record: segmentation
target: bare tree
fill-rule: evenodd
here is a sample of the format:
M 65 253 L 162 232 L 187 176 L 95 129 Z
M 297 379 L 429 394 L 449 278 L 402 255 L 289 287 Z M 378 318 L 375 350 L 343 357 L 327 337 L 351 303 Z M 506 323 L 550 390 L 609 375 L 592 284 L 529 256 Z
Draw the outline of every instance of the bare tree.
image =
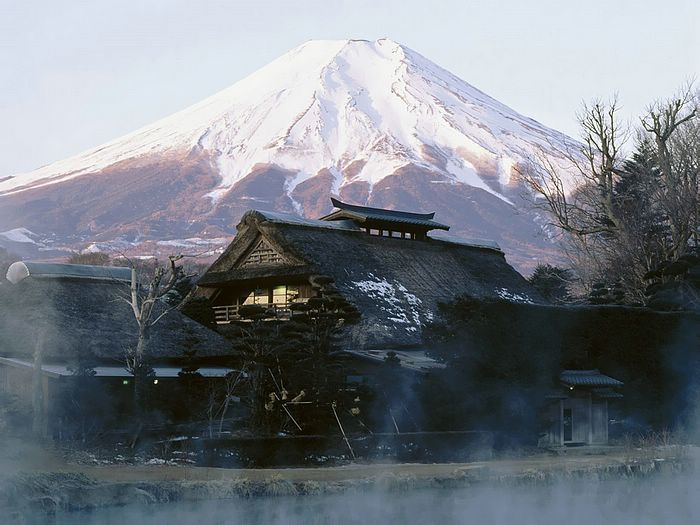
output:
M 596 101 L 584 106 L 577 117 L 582 131 L 582 143 L 577 147 L 571 147 L 566 155 L 567 166 L 563 167 L 543 153 L 532 159 L 520 172 L 520 177 L 534 197 L 533 204 L 549 217 L 552 225 L 562 233 L 562 240 L 573 267 L 584 282 L 592 282 L 610 271 L 610 239 L 621 238 L 625 235 L 626 226 L 616 207 L 615 198 L 615 187 L 620 175 L 623 160 L 621 149 L 627 140 L 629 133 L 627 126 L 620 122 L 618 101 L 614 98 L 610 102 Z
M 555 226 L 567 233 L 579 237 L 615 233 L 623 227 L 614 207 L 614 188 L 622 160 L 619 150 L 629 136 L 627 129 L 620 125 L 618 116 L 619 108 L 617 99 L 607 103 L 595 101 L 589 106 L 585 105 L 577 118 L 583 133 L 583 144 L 578 148 L 569 150 L 566 156 L 571 168 L 565 173 L 563 169 L 543 153 L 532 159 L 520 173 L 520 177 L 538 198 L 537 205 L 549 213 Z
M 622 283 L 629 297 L 635 300 L 644 300 L 644 275 L 662 261 L 675 261 L 692 245 L 697 246 L 699 219 L 698 153 L 700 149 L 697 97 L 688 86 L 677 98 L 652 104 L 641 121 L 641 127 L 637 135 L 637 151 L 644 149 L 645 154 L 654 161 L 655 167 L 630 174 L 630 160 L 621 152 L 631 132 L 619 119 L 619 104 L 615 98 L 606 103 L 598 101 L 584 107 L 578 118 L 582 133 L 583 144 L 568 155 L 572 169 L 564 170 L 543 154 L 533 160 L 521 172 L 521 179 L 534 196 L 535 205 L 544 210 L 554 226 L 563 234 L 572 265 L 583 280 L 589 284 L 598 281 Z
M 138 336 L 136 346 L 127 352 L 127 369 L 134 375 L 134 409 L 139 416 L 143 413 L 144 403 L 145 384 L 152 372 L 150 365 L 150 349 L 149 344 L 153 327 L 180 304 L 172 299 L 177 286 L 190 277 L 186 275 L 181 265 L 176 264 L 184 257 L 181 255 L 169 256 L 167 266 L 156 264 L 155 269 L 146 284 L 140 284 L 135 266 L 131 264 L 131 279 L 128 297 L 123 298 L 130 306 L 138 327 Z
M 658 101 L 649 106 L 646 114 L 641 120 L 642 129 L 651 137 L 655 144 L 659 168 L 660 183 L 656 188 L 655 196 L 666 214 L 670 233 L 670 243 L 666 247 L 666 259 L 675 260 L 684 254 L 692 238 L 697 245 L 698 209 L 698 159 L 700 136 L 697 119 L 698 115 L 698 95 L 693 93 L 692 86 L 688 85 L 675 97 L 669 100 Z

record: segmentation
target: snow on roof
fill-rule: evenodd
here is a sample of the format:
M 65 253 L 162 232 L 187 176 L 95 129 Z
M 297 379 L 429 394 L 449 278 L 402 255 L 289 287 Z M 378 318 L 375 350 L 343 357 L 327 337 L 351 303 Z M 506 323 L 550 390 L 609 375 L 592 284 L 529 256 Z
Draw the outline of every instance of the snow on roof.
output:
M 38 278 L 49 278 L 56 279 L 65 278 L 99 280 L 108 281 L 131 281 L 131 272 L 130 268 L 122 267 L 100 266 L 24 261 L 19 261 L 14 263 L 7 269 L 6 279 L 15 284 L 29 277 Z

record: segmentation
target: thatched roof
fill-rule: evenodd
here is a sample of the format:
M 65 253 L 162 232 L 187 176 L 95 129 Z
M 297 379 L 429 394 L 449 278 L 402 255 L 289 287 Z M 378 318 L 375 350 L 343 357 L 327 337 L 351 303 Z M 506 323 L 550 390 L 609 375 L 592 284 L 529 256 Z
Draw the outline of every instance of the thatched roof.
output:
M 131 272 L 130 268 L 124 267 L 102 266 L 25 261 L 17 261 L 9 266 L 6 277 L 11 283 L 16 284 L 26 278 L 31 277 L 39 279 L 74 278 L 104 281 L 130 281 L 131 277 Z
M 30 276 L 15 284 L 5 281 L 0 286 L 0 357 L 28 357 L 32 355 L 37 340 L 43 333 L 45 343 L 44 353 L 46 361 L 67 362 L 84 349 L 104 363 L 123 362 L 126 350 L 135 346 L 137 338 L 137 324 L 130 306 L 123 299 L 128 292 L 128 283 L 117 280 L 96 280 L 90 277 L 65 276 L 57 270 L 52 277 L 35 278 Z M 221 336 L 174 310 L 162 318 L 152 329 L 150 351 L 155 362 L 184 358 L 184 350 L 197 349 L 196 357 L 213 357 L 226 353 L 231 347 Z M 88 268 L 85 272 L 88 276 L 100 271 Z
M 232 243 L 199 281 L 197 295 L 214 298 L 216 289 L 235 283 L 253 283 L 262 279 L 295 276 L 325 275 L 333 278 L 338 291 L 362 313 L 362 322 L 350 328 L 346 342 L 349 348 L 393 348 L 420 344 L 422 325 L 432 319 L 439 302 L 449 301 L 460 295 L 535 303 L 544 302 L 535 290 L 506 261 L 501 249 L 481 243 L 455 242 L 432 238 L 422 241 L 372 236 L 349 223 L 342 224 L 317 220 L 301 219 L 276 213 L 249 211 L 240 221 L 237 235 Z M 240 266 L 252 248 L 260 242 L 261 236 L 282 257 L 283 263 Z

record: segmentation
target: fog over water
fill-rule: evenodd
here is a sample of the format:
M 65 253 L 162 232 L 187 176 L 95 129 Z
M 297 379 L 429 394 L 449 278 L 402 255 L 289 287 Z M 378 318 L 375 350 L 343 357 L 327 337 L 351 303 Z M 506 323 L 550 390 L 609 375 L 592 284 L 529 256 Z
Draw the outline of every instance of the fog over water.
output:
M 577 480 L 542 486 L 474 487 L 458 489 L 435 489 L 427 490 L 355 492 L 321 496 L 259 498 L 116 508 L 58 515 L 53 523 L 58 525 L 97 524 L 112 525 L 128 523 L 176 525 L 194 523 L 221 524 L 357 524 L 391 523 L 417 525 L 436 523 L 444 525 L 453 523 L 543 525 L 553 524 L 586 525 L 609 523 L 617 525 L 700 524 L 700 484 L 698 476 L 678 475 L 665 477 L 655 476 L 646 479 L 605 481 Z M 46 515 L 37 523 L 45 523 Z

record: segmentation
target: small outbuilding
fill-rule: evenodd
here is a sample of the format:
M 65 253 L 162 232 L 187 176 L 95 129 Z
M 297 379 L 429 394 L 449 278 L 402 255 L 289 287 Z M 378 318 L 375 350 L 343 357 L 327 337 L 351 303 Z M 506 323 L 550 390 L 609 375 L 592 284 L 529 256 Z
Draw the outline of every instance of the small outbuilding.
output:
M 550 401 L 547 405 L 546 430 L 540 441 L 540 445 L 549 446 L 603 445 L 608 444 L 609 402 L 623 396 L 616 390 L 623 386 L 622 382 L 604 374 L 595 368 L 591 370 L 564 370 L 559 377 L 560 384 L 557 389 L 547 397 Z

